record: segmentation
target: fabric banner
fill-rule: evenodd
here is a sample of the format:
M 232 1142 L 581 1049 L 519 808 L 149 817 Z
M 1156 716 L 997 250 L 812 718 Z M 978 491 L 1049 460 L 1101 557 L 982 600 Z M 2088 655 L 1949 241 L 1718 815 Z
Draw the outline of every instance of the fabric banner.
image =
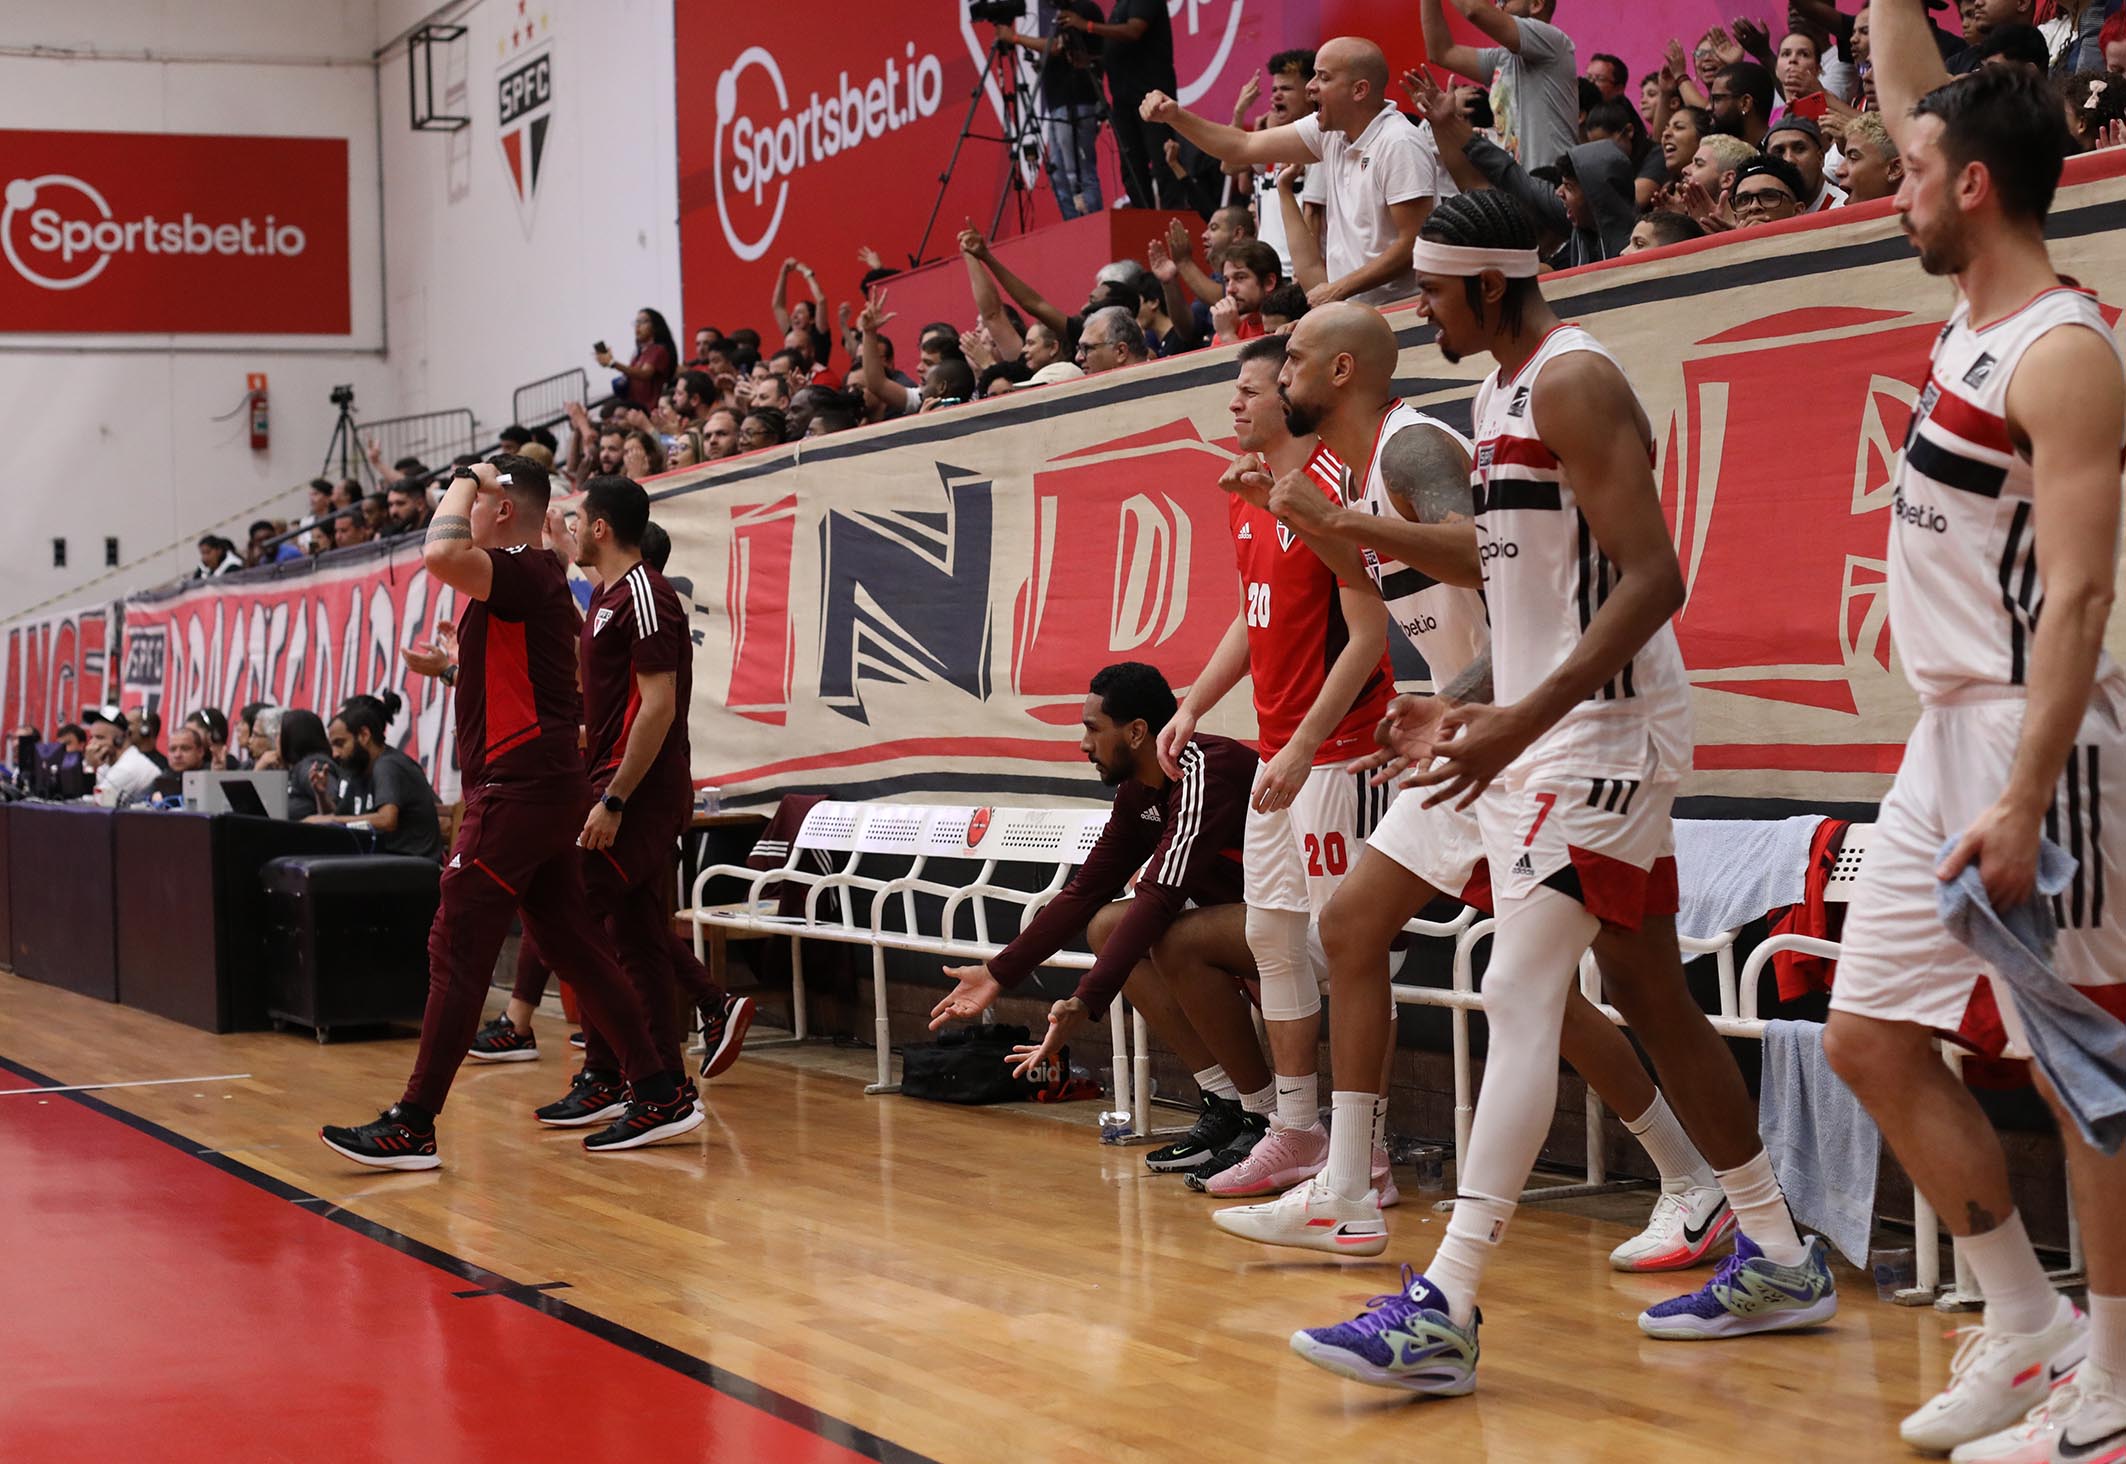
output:
M 58 725 L 80 721 L 86 708 L 108 704 L 115 694 L 118 615 L 116 606 L 94 605 L 9 624 L 0 634 L 0 726 L 10 738 L 21 726 L 35 727 L 46 740 L 53 739 Z
M 405 707 L 389 732 L 393 743 L 420 763 L 447 801 L 457 790 L 450 688 L 435 680 L 406 671 L 401 650 L 407 643 L 426 639 L 435 622 L 457 618 L 456 592 L 428 577 L 416 537 L 350 550 L 286 569 L 189 582 L 173 590 L 127 601 L 121 705 L 159 705 L 168 725 L 202 706 L 217 706 L 231 716 L 251 701 L 315 710 L 327 719 L 348 696 L 397 691 Z
M 1239 606 L 1220 472 L 1227 459 L 1234 353 L 1224 349 L 660 479 L 655 513 L 674 537 L 673 569 L 694 581 L 698 636 L 691 725 L 695 775 L 741 805 L 804 787 L 851 797 L 960 793 L 1100 797 L 1077 748 L 1079 708 L 1091 672 L 1120 658 L 1155 662 L 1179 688 L 1197 675 Z M 1686 793 L 1754 798 L 1876 799 L 1886 788 L 1917 710 L 1888 642 L 1885 573 L 1891 471 L 1953 288 L 1922 273 L 1885 204 L 1547 278 L 1546 293 L 1622 359 L 1656 427 L 1659 487 L 1690 591 L 1677 628 L 1695 688 L 1697 764 Z M 2126 157 L 2077 163 L 2052 215 L 2055 261 L 2110 302 L 2126 301 Z M 1389 313 L 1403 345 L 1398 390 L 1459 426 L 1488 362 L 1446 363 L 1411 309 Z M 1206 728 L 1246 736 L 1253 727 L 1243 688 Z
M 4 203 L 0 215 L 0 331 L 78 334 L 143 332 L 345 335 L 350 322 L 348 151 L 346 139 L 0 130 Z

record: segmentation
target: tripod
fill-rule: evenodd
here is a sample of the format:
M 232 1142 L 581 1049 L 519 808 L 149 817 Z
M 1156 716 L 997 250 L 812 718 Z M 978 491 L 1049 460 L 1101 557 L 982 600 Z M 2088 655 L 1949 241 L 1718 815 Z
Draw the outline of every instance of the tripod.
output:
M 1022 229 L 1031 225 L 1035 190 L 1024 163 L 1039 152 L 1039 118 L 1026 97 L 1017 57 L 1017 48 L 1007 40 L 993 42 L 988 62 L 971 91 L 963 121 L 943 171 L 939 175 L 939 188 L 916 251 L 910 257 L 911 268 L 922 263 L 964 145 L 970 139 L 1006 145 L 1006 173 L 988 231 L 994 237 L 1008 202 L 1016 199 Z M 977 131 L 975 126 L 985 92 L 993 82 L 1003 103 L 1003 135 Z
M 366 456 L 359 448 L 358 427 L 352 411 L 354 396 L 352 386 L 340 386 L 333 389 L 331 398 L 339 407 L 338 417 L 324 455 L 321 474 L 330 475 L 336 452 L 340 465 L 337 477 L 342 480 L 355 476 L 357 472 L 368 475 L 369 466 Z

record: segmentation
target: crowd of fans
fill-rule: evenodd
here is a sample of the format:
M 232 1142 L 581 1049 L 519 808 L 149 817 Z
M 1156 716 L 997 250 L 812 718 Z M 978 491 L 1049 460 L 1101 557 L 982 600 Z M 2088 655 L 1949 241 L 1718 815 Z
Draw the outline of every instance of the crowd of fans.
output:
M 1002 262 L 971 224 L 956 239 L 972 290 L 969 322 L 931 320 L 910 331 L 890 308 L 893 273 L 866 247 L 848 296 L 832 308 L 819 275 L 799 258 L 784 259 L 768 302 L 773 331 L 698 325 L 684 349 L 659 310 L 639 310 L 625 357 L 598 341 L 593 356 L 612 375 L 610 397 L 595 407 L 570 404 L 565 439 L 542 427 L 505 429 L 500 448 L 533 456 L 579 488 L 594 473 L 655 474 L 1286 329 L 1312 306 L 1346 298 L 1383 306 L 1415 295 L 1410 245 L 1438 199 L 1486 187 L 1511 193 L 1536 223 L 1548 268 L 1566 268 L 1894 195 L 1902 166 L 1876 106 L 1866 3 L 1848 12 L 1833 0 L 1792 0 L 1781 29 L 1744 18 L 1668 46 L 1659 68 L 1636 82 L 1619 56 L 1583 52 L 1548 0 L 1419 0 L 1430 68 L 1392 77 L 1379 47 L 1354 37 L 1275 54 L 1240 88 L 1227 121 L 1194 114 L 1173 100 L 1168 67 L 1107 68 L 1129 198 L 1196 209 L 1201 229 L 1173 225 L 1145 254 L 1101 267 L 1080 301 L 1053 302 Z M 2081 148 L 2126 145 L 2126 15 L 2119 0 L 1960 0 L 1957 30 L 1930 20 L 1949 71 L 2016 65 L 2050 76 Z M 373 492 L 355 480 L 311 482 L 309 513 L 292 523 L 259 520 L 242 548 L 214 535 L 199 540 L 199 577 L 317 553 L 423 528 L 446 465 L 386 461 L 372 443 Z M 1067 217 L 1103 206 L 1081 125 L 1100 98 L 1083 57 L 1143 43 L 1156 2 L 1070 0 L 1051 35 L 999 26 L 998 42 L 1031 51 L 1061 126 L 1049 128 L 1046 162 Z M 1465 45 L 1448 26 L 1449 3 L 1490 43 Z

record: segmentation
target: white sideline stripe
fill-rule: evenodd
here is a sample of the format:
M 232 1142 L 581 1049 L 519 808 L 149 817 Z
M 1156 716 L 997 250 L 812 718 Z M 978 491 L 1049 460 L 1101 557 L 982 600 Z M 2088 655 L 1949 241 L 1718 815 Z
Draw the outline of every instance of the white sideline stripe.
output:
M 228 1074 L 73 1085 L 18 1089 L 0 1088 L 0 1096 L 61 1093 L 91 1091 L 106 1089 L 191 1083 L 207 1083 L 251 1078 L 249 1072 Z

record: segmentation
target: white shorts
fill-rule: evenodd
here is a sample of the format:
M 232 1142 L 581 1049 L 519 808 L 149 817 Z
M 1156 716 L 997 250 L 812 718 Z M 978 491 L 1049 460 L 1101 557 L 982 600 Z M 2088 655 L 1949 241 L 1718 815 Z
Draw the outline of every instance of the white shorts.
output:
M 1600 774 L 1573 759 L 1524 757 L 1508 767 L 1478 801 L 1475 808 L 1487 857 L 1492 894 L 1499 900 L 1527 898 L 1539 888 L 1552 888 L 1573 898 L 1604 923 L 1636 930 L 1647 915 L 1673 915 L 1679 908 L 1671 811 L 1679 783 L 1678 771 L 1659 756 L 1649 739 L 1636 776 L 1616 776 L 1614 763 Z
M 1342 772 L 1341 762 L 1315 766 L 1289 807 L 1266 815 L 1249 806 L 1243 845 L 1244 899 L 1251 908 L 1302 912 L 1318 919 L 1343 878 L 1355 864 L 1370 831 L 1395 789 L 1370 787 L 1367 774 Z
M 1459 810 L 1446 802 L 1427 808 L 1424 799 L 1434 790 L 1423 787 L 1407 788 L 1387 809 L 1366 844 L 1427 883 L 1435 891 L 1488 911 L 1493 902 L 1482 835 L 1475 809 Z
M 1974 822 L 2004 789 L 2018 743 L 2026 702 L 2019 690 L 1927 706 L 1911 734 L 1901 768 L 1872 828 L 1845 923 L 1830 1005 L 1833 1009 L 1885 1021 L 1907 1022 L 1949 1035 L 1986 1054 L 2026 1055 L 2013 1011 L 2003 1011 L 1984 962 L 1949 934 L 1938 917 L 1936 868 L 1942 844 Z M 2059 930 L 2053 969 L 2107 1010 L 2126 1017 L 2126 909 L 2107 887 L 2126 831 L 2126 736 L 2116 720 L 2126 705 L 2126 680 L 2099 684 L 2045 821 L 2044 834 L 2078 861 L 2076 877 L 2054 903 Z

